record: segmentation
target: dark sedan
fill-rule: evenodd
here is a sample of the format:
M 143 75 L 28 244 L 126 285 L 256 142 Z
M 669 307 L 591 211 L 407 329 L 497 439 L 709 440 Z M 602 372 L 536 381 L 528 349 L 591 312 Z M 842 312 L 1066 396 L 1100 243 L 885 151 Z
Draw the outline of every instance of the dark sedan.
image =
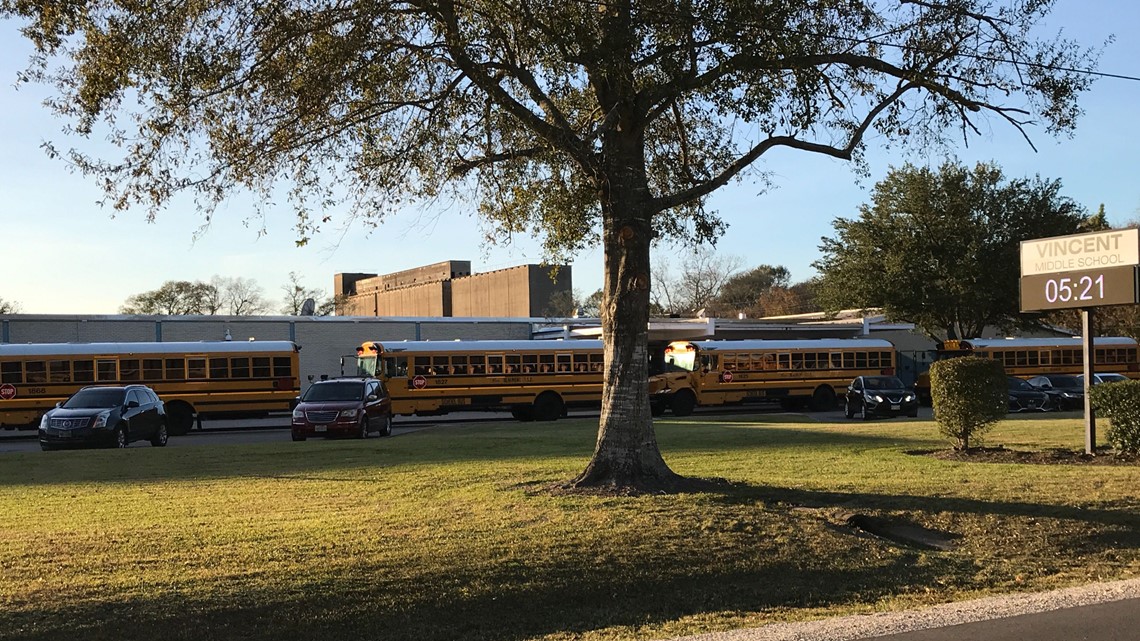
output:
M 914 390 L 907 388 L 900 379 L 894 376 L 859 376 L 854 379 L 848 387 L 844 404 L 846 418 L 852 418 L 857 414 L 865 420 L 878 416 L 901 416 L 918 417 L 918 398 Z
M 1050 374 L 1031 377 L 1027 382 L 1050 396 L 1051 404 L 1054 408 L 1061 410 L 1071 410 L 1084 408 L 1084 393 L 1083 382 L 1080 377 L 1066 374 Z
M 1033 386 L 1025 380 L 1015 377 L 1008 377 L 1008 412 L 1038 411 L 1050 411 L 1053 407 L 1049 395 Z
M 145 385 L 91 386 L 81 389 L 42 417 L 38 432 L 41 449 L 48 450 L 62 448 L 100 446 L 121 448 L 136 440 L 148 440 L 154 446 L 165 446 L 168 438 L 164 405 L 153 390 Z

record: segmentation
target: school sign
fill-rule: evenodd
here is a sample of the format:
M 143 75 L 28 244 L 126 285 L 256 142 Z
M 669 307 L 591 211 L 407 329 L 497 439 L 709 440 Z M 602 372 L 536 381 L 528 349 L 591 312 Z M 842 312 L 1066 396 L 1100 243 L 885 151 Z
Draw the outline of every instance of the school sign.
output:
M 1134 304 L 1139 301 L 1137 267 L 1140 263 L 1140 229 L 1125 229 L 1023 241 L 1020 246 L 1021 274 L 1021 311 L 1037 311 L 1072 308 L 1086 308 L 1109 305 Z

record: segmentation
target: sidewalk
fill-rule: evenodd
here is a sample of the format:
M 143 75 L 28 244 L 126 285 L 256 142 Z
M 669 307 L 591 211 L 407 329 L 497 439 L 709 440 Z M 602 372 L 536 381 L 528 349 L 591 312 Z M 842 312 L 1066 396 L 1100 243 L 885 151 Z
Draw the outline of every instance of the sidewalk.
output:
M 1041 613 L 1068 608 L 1140 598 L 1140 578 L 1061 589 L 1049 592 L 1005 595 L 940 605 L 924 609 L 851 616 L 797 623 L 782 623 L 753 628 L 681 637 L 671 641 L 850 641 L 1029 614 Z

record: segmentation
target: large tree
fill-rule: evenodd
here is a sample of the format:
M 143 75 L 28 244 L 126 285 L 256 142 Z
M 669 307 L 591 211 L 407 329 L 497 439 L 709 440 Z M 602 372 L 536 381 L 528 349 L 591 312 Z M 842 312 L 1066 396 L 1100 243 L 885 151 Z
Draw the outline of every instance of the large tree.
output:
M 790 272 L 782 266 L 761 265 L 745 272 L 736 274 L 725 281 L 718 294 L 715 306 L 718 317 L 731 316 L 742 313 L 752 316 L 759 316 L 763 312 L 759 301 L 774 288 L 786 289 L 790 281 Z
M 0 297 L 0 314 L 13 314 L 21 312 L 21 307 L 19 303 L 15 301 L 7 301 Z
M 651 297 L 655 305 L 669 314 L 684 316 L 698 314 L 710 316 L 716 316 L 714 306 L 723 286 L 734 277 L 744 261 L 741 257 L 714 253 L 709 247 L 697 247 L 667 261 L 659 261 L 653 272 Z M 673 273 L 673 267 L 677 267 L 677 272 Z
M 130 296 L 119 309 L 122 314 L 201 315 L 216 314 L 220 306 L 220 294 L 214 285 L 198 281 L 167 281 L 157 289 Z
M 1041 315 L 1019 313 L 1019 242 L 1024 240 L 1077 233 L 1089 219 L 1080 205 L 1061 195 L 1061 181 L 1039 178 L 1006 180 L 998 167 L 981 162 L 972 169 L 951 160 L 934 169 L 909 165 L 891 170 L 873 189 L 870 204 L 861 205 L 858 219 L 839 218 L 834 222 L 835 238 L 822 238 L 821 257 L 814 265 L 821 274 L 817 293 L 827 309 L 880 307 L 889 318 L 914 323 L 935 339 L 979 337 L 988 325 L 1006 329 L 1035 325 Z
M 471 197 L 500 238 L 533 234 L 543 238 L 551 262 L 564 262 L 579 249 L 600 242 L 604 250 L 603 336 L 606 346 L 605 391 L 595 453 L 576 483 L 668 488 L 679 481 L 658 452 L 647 395 L 647 343 L 651 244 L 655 238 L 713 241 L 725 227 L 720 217 L 705 208 L 707 196 L 743 174 L 771 149 L 786 148 L 858 160 L 868 134 L 881 141 L 939 142 L 946 132 L 970 135 L 989 117 L 1021 130 L 1036 117 L 1050 131 L 1069 131 L 1080 113 L 1076 103 L 1097 54 L 1064 40 L 1033 35 L 1051 3 L 1038 0 L 598 0 L 366 0 L 174 2 L 0 0 L 0 14 L 20 16 L 37 53 L 25 77 L 57 86 L 55 106 L 78 135 L 103 134 L 123 147 L 123 158 L 107 160 L 50 147 L 101 180 L 115 208 L 141 204 L 155 216 L 179 191 L 194 194 L 207 217 L 234 188 L 254 189 L 271 206 L 277 181 L 289 181 L 300 243 L 329 221 L 378 224 L 388 212 L 451 194 Z

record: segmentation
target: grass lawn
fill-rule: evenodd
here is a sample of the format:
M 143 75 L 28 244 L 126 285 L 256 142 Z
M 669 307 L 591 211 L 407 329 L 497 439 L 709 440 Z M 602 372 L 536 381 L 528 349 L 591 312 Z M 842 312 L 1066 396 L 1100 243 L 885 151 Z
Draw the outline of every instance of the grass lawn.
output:
M 683 495 L 618 497 L 552 495 L 543 488 L 581 472 L 594 445 L 596 420 L 447 427 L 386 439 L 198 447 L 176 440 L 177 447 L 2 455 L 0 467 L 0 639 L 190 640 L 387 639 L 651 639 L 774 622 L 911 607 L 1000 592 L 1029 591 L 1140 575 L 1140 466 L 1026 465 L 947 461 L 908 452 L 946 447 L 931 421 L 813 422 L 792 416 L 659 418 L 658 439 L 668 462 L 680 474 L 730 480 L 724 491 Z M 1080 419 L 1032 417 L 999 423 L 986 442 L 1024 449 L 1083 446 Z M 843 525 L 853 512 L 958 534 L 951 551 L 921 550 L 864 534 Z

